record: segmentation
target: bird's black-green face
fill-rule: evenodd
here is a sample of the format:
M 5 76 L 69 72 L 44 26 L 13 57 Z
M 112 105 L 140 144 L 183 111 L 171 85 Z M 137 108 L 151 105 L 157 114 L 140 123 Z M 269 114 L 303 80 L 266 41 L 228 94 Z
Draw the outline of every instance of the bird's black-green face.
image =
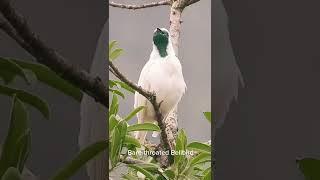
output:
M 162 30 L 158 28 L 157 29 L 154 33 L 153 37 L 153 41 L 158 50 L 161 57 L 164 57 L 168 55 L 167 51 L 167 47 L 169 42 L 169 36 L 168 32 Z

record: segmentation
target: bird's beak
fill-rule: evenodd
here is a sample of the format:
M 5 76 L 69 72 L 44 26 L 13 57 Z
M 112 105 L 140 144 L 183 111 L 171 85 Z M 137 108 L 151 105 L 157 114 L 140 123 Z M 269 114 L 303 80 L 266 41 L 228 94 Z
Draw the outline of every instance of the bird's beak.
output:
M 159 28 L 157 28 L 157 32 L 161 32 L 163 31 Z

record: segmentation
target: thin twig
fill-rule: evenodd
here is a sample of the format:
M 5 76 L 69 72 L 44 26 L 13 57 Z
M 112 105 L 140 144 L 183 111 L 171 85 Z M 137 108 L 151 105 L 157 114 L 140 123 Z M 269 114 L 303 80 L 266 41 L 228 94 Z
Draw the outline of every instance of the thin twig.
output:
M 114 71 L 111 67 L 109 67 L 109 71 L 116 77 L 119 79 L 121 79 L 119 77 Z
M 98 102 L 108 108 L 108 90 L 98 77 L 95 78 L 90 76 L 86 71 L 82 70 L 77 67 L 73 65 L 68 63 L 66 59 L 59 54 L 54 50 L 46 46 L 38 37 L 35 33 L 31 31 L 24 17 L 22 16 L 14 9 L 9 0 L 0 0 L 0 11 L 6 19 L 7 21 L 1 22 L 0 28 L 19 44 L 23 48 L 33 56 L 35 57 L 38 62 L 47 66 L 61 77 L 80 89 L 92 97 Z
M 170 5 L 170 0 L 164 0 L 164 1 L 148 3 L 149 4 L 135 5 L 131 5 L 121 4 L 113 2 L 109 2 L 109 6 L 118 8 L 129 9 L 133 10 L 146 8 L 160 6 L 166 5 Z

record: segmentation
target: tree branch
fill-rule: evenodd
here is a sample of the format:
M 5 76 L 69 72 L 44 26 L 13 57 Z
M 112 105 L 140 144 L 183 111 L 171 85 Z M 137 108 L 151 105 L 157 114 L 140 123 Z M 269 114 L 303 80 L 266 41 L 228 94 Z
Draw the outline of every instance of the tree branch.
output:
M 170 19 L 170 28 L 169 28 L 171 39 L 176 56 L 178 57 L 179 48 L 179 44 L 181 28 L 182 19 L 181 19 L 184 8 L 201 0 L 171 0 Z M 176 106 L 169 114 L 165 120 L 166 129 L 166 133 L 170 142 L 172 142 L 171 147 L 175 147 L 175 141 L 177 136 L 178 130 L 178 113 L 177 115 L 178 110 L 178 106 Z
M 89 75 L 86 71 L 82 70 L 77 67 L 73 65 L 68 63 L 67 60 L 51 48 L 47 47 L 29 27 L 24 17 L 19 14 L 12 6 L 9 0 L 0 0 L 0 11 L 7 20 L 8 22 L 5 21 L 1 22 L 0 28 L 5 32 L 12 38 L 23 48 L 33 56 L 35 57 L 38 62 L 47 66 L 61 77 L 80 89 L 92 97 L 98 102 L 108 108 L 108 90 L 101 81 L 99 77 L 94 78 Z
M 158 2 L 153 2 L 148 4 L 138 5 L 129 5 L 121 4 L 113 2 L 109 2 L 109 6 L 118 8 L 129 9 L 133 10 L 146 8 L 159 6 L 166 5 L 170 5 L 170 0 L 166 0 Z
M 150 101 L 151 105 L 152 104 L 155 111 L 156 116 L 156 120 L 158 123 L 159 128 L 160 126 L 161 131 L 160 136 L 161 134 L 161 144 L 164 149 L 164 150 L 168 150 L 170 151 L 173 149 L 172 144 L 172 142 L 169 142 L 168 137 L 166 133 L 166 126 L 163 121 L 163 117 L 160 111 L 160 108 L 161 102 L 158 103 L 156 100 L 156 94 L 153 92 L 149 92 L 145 90 L 133 83 L 125 77 L 113 63 L 112 61 L 109 61 L 109 67 L 111 68 L 111 72 L 118 78 L 140 94 Z M 170 159 L 165 160 L 167 161 L 161 161 L 160 163 L 164 166 L 168 166 Z
M 171 0 L 170 20 L 170 32 L 172 43 L 177 57 L 178 55 L 179 43 L 181 27 L 182 20 L 181 19 L 182 13 L 185 7 L 186 7 L 200 1 L 201 0 Z

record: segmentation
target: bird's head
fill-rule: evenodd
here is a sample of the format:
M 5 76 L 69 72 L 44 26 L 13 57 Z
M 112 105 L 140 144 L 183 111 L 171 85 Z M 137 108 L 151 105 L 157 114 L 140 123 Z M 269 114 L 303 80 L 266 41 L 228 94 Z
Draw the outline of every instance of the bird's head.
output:
M 170 37 L 169 32 L 167 29 L 163 28 L 156 28 L 153 35 L 153 42 L 157 49 L 161 57 L 164 57 L 168 55 L 167 48 L 170 40 L 169 37 Z

